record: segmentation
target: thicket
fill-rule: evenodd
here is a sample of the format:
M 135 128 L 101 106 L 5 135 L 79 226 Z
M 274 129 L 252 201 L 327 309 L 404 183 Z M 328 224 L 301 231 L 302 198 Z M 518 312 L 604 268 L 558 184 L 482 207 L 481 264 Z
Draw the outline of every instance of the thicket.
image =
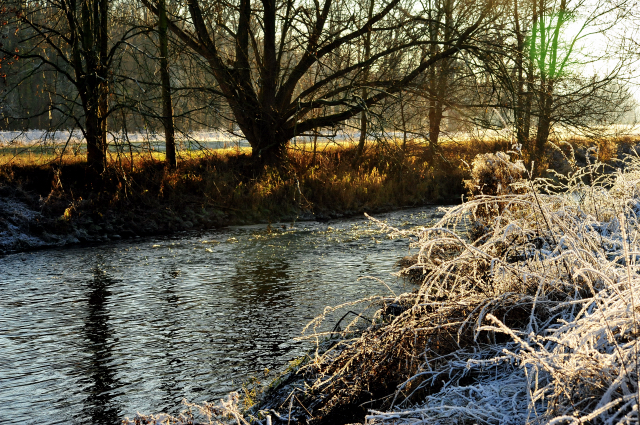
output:
M 166 168 L 162 153 L 110 153 L 111 158 L 101 179 L 95 180 L 78 155 L 70 151 L 63 156 L 35 147 L 25 146 L 0 150 L 0 194 L 5 201 L 17 200 L 30 210 L 38 212 L 37 219 L 22 221 L 8 210 L 1 214 L 6 230 L 10 223 L 17 231 L 45 240 L 44 246 L 52 246 L 70 239 L 88 242 L 197 229 L 204 229 L 232 224 L 263 223 L 304 219 L 322 219 L 436 203 L 459 203 L 465 191 L 464 180 L 473 179 L 471 170 L 475 156 L 488 154 L 510 147 L 507 140 L 497 139 L 442 143 L 435 156 L 427 144 L 419 142 L 390 141 L 386 143 L 371 143 L 363 153 L 358 153 L 359 146 L 322 144 L 312 151 L 310 145 L 290 146 L 287 164 L 254 169 L 253 159 L 240 150 L 183 151 L 177 169 Z M 624 154 L 632 151 L 637 142 L 631 138 L 592 140 L 575 139 L 549 152 L 544 158 L 544 166 L 566 175 L 574 167 L 598 160 L 615 168 Z M 1 249 L 6 252 L 35 248 L 14 243 Z M 509 187 L 506 181 L 501 190 Z

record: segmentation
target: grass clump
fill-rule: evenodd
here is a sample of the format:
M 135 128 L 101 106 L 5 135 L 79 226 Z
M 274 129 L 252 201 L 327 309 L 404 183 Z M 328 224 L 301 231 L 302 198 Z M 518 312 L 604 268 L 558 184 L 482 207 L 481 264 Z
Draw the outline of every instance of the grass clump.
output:
M 373 325 L 356 317 L 335 342 L 320 350 L 305 369 L 308 390 L 298 400 L 312 414 L 299 413 L 315 423 L 365 422 L 369 424 L 547 424 L 625 424 L 638 422 L 640 351 L 640 281 L 638 217 L 640 210 L 640 158 L 627 158 L 624 171 L 607 174 L 595 173 L 603 165 L 596 162 L 563 178 L 512 182 L 507 193 L 479 196 L 449 210 L 436 226 L 414 233 L 389 228 L 394 234 L 410 238 L 419 251 L 414 268 L 427 270 L 417 291 L 351 303 L 343 307 L 354 311 L 358 305 L 374 319 Z M 482 238 L 472 240 L 464 236 L 478 211 L 496 204 L 490 227 Z M 316 331 L 322 315 L 308 329 L 309 337 L 321 341 L 332 334 Z M 448 257 L 434 254 L 442 251 L 454 253 Z

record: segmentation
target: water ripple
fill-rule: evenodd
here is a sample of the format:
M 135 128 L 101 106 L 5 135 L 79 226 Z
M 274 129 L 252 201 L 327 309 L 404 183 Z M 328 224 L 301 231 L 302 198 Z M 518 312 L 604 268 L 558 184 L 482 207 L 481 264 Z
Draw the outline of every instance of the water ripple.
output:
M 276 371 L 309 348 L 303 343 L 294 341 L 305 323 L 321 312 L 324 306 L 388 291 L 376 281 L 357 278 L 370 275 L 380 277 L 399 291 L 404 284 L 390 277 L 395 260 L 409 252 L 406 241 L 389 239 L 372 224 L 360 218 L 322 223 L 301 223 L 273 226 L 270 233 L 265 225 L 236 227 L 202 234 L 189 234 L 167 238 L 141 239 L 93 247 L 73 248 L 9 255 L 0 259 L 0 416 L 3 424 L 38 424 L 73 423 L 118 424 L 122 418 L 141 412 L 179 412 L 182 398 L 197 402 L 220 398 L 253 375 L 259 376 L 265 368 Z M 438 215 L 435 208 L 390 213 L 383 217 L 395 226 L 427 225 Z

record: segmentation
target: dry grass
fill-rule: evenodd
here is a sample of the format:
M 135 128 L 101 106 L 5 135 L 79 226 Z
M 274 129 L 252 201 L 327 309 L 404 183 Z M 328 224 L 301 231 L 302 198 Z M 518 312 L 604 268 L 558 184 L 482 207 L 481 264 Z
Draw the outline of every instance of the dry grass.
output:
M 355 319 L 342 334 L 342 340 L 326 351 L 319 351 L 306 372 L 316 377 L 308 391 L 307 406 L 320 422 L 349 406 L 376 407 L 365 419 L 371 424 L 439 424 L 638 423 L 640 352 L 640 284 L 638 216 L 640 209 L 640 159 L 629 158 L 625 172 L 603 175 L 594 173 L 601 163 L 577 170 L 563 181 L 544 180 L 516 183 L 514 192 L 493 196 L 482 195 L 450 210 L 436 226 L 411 234 L 391 228 L 392 234 L 411 238 L 419 252 L 414 269 L 429 270 L 417 292 L 377 299 L 374 326 Z M 486 209 L 492 211 L 490 232 L 474 242 L 459 235 L 477 219 L 487 221 Z M 323 315 L 308 328 L 310 338 L 321 340 L 330 335 L 314 332 Z M 456 252 L 449 260 L 433 254 L 439 251 Z M 372 309 L 371 300 L 362 300 L 362 312 Z M 352 310 L 359 304 L 355 302 L 347 305 Z
M 189 208 L 194 214 L 213 212 L 224 219 L 216 224 L 287 220 L 294 219 L 305 211 L 327 216 L 338 214 L 351 214 L 438 202 L 450 202 L 461 197 L 465 166 L 457 157 L 428 159 L 423 145 L 415 144 L 404 150 L 392 145 L 371 145 L 363 158 L 355 165 L 355 147 L 326 145 L 316 153 L 295 149 L 290 149 L 288 162 L 284 167 L 256 170 L 249 157 L 241 152 L 207 151 L 194 152 L 189 158 L 184 154 L 176 170 L 165 169 L 162 154 L 152 154 L 126 155 L 112 157 L 106 172 L 99 181 L 87 178 L 85 164 L 79 157 L 67 156 L 59 158 L 43 155 L 37 158 L 28 156 L 13 158 L 11 163 L 0 166 L 0 185 L 18 186 L 48 201 L 58 200 L 51 213 L 61 214 L 70 208 L 80 213 L 76 205 L 81 205 L 90 213 L 101 212 L 107 209 L 129 211 L 138 207 L 148 211 L 171 209 L 179 212 Z

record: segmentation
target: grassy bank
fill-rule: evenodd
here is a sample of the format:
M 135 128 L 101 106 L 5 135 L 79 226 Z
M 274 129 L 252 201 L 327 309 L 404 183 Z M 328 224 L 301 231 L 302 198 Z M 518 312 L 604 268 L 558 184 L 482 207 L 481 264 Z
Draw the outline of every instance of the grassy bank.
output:
M 477 151 L 491 151 L 502 144 L 493 142 L 477 146 L 473 150 L 447 149 L 437 159 L 429 159 L 423 144 L 410 144 L 404 151 L 395 145 L 370 145 L 365 154 L 356 164 L 354 146 L 320 145 L 315 153 L 299 149 L 289 149 L 289 162 L 280 168 L 253 169 L 249 158 L 243 151 L 229 150 L 183 154 L 176 171 L 167 169 L 158 153 L 113 157 L 101 180 L 92 179 L 80 157 L 68 155 L 61 158 L 30 153 L 3 157 L 6 162 L 0 166 L 0 194 L 3 199 L 14 199 L 24 206 L 24 210 L 37 211 L 37 218 L 27 212 L 17 217 L 8 206 L 0 207 L 0 216 L 6 217 L 6 229 L 0 228 L 0 233 L 28 229 L 30 236 L 50 238 L 55 244 L 71 241 L 99 241 L 139 235 L 166 234 L 182 230 L 201 229 L 233 224 L 321 219 L 435 203 L 450 203 L 460 199 L 465 170 L 462 160 L 470 160 Z M 28 242 L 3 251 L 30 249 Z M 70 239 L 60 239 L 61 235 L 72 235 Z
M 458 203 L 465 190 L 462 182 L 470 177 L 469 165 L 477 154 L 509 149 L 510 144 L 507 140 L 443 142 L 437 155 L 431 157 L 424 143 L 409 142 L 403 150 L 397 142 L 370 144 L 363 157 L 356 161 L 354 145 L 319 144 L 314 152 L 309 144 L 289 148 L 289 160 L 283 167 L 255 170 L 246 152 L 238 149 L 181 152 L 178 168 L 171 171 L 164 166 L 162 153 L 128 153 L 119 156 L 112 152 L 107 169 L 100 180 L 91 177 L 81 156 L 68 152 L 62 157 L 36 147 L 6 148 L 0 152 L 0 214 L 4 222 L 0 232 L 0 253 L 68 243 L 101 241 L 142 235 L 165 234 L 186 230 L 208 228 L 227 225 L 330 218 L 435 203 Z M 584 165 L 596 159 L 612 161 L 635 146 L 636 142 L 630 139 L 596 141 L 574 140 L 556 150 L 550 149 L 544 164 L 566 174 L 570 165 L 565 157 L 573 151 L 578 164 Z M 20 215 L 15 213 L 15 202 L 19 204 Z

